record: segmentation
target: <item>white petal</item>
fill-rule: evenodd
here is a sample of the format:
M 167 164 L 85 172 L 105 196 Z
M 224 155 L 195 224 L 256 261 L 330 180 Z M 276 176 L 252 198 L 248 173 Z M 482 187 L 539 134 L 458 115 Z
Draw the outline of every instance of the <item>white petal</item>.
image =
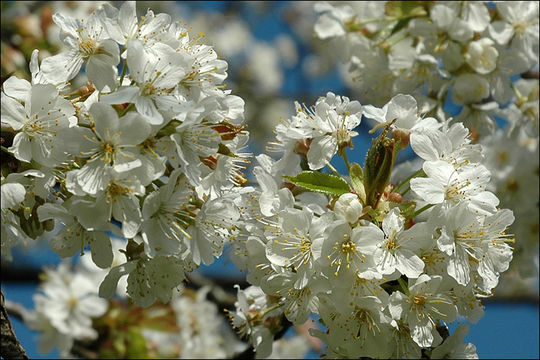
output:
M 410 95 L 397 94 L 399 95 L 394 96 L 388 104 L 385 120 L 390 121 L 397 119 L 395 126 L 406 129 L 411 129 L 416 123 L 418 119 L 417 112 L 417 103 L 415 99 Z
M 53 251 L 63 258 L 75 256 L 74 255 L 78 252 L 83 248 L 83 237 L 81 237 L 80 232 L 77 236 L 76 232 L 84 231 L 79 226 L 74 228 L 68 226 L 60 231 L 58 234 L 51 239 L 50 245 Z
M 327 162 L 329 162 L 336 153 L 337 151 L 337 143 L 336 139 L 332 136 L 322 136 L 314 139 L 310 145 L 307 155 L 308 162 L 309 168 L 313 170 L 317 170 L 325 166 Z
M 14 208 L 20 204 L 24 200 L 26 192 L 24 186 L 18 183 L 6 183 L 1 186 L 1 209 L 3 210 L 11 208 Z
M 32 158 L 32 145 L 29 137 L 24 133 L 20 132 L 15 135 L 12 146 L 8 150 L 14 154 L 15 158 L 21 161 L 30 162 Z
M 119 10 L 118 17 L 118 22 L 124 34 L 128 36 L 135 34 L 137 27 L 137 17 L 136 10 L 135 1 L 125 1 L 122 5 Z
M 62 205 L 58 204 L 44 203 L 46 204 L 41 205 L 37 210 L 38 217 L 40 221 L 43 221 L 51 219 L 56 219 L 62 221 L 67 227 L 74 222 L 73 215 L 72 217 L 69 213 Z
M 506 45 L 514 35 L 514 29 L 511 25 L 504 21 L 494 21 L 489 25 L 488 30 L 490 36 L 500 45 Z
M 410 186 L 413 191 L 422 199 L 430 204 L 435 204 L 444 202 L 445 196 L 445 189 L 432 179 L 428 178 L 414 178 L 410 180 Z
M 141 115 L 136 112 L 130 112 L 118 120 L 121 125 L 121 130 L 118 136 L 118 142 L 123 145 L 137 145 L 143 142 L 150 135 L 151 129 L 150 125 L 147 122 Z
M 108 104 L 118 104 L 129 103 L 134 102 L 135 97 L 139 92 L 139 88 L 135 86 L 123 86 L 119 88 L 115 92 L 108 94 L 102 95 L 100 101 Z
M 153 125 L 161 125 L 163 122 L 163 118 L 162 114 L 158 111 L 156 106 L 151 98 L 144 96 L 138 96 L 135 100 L 136 109 L 141 115 L 145 116 L 148 122 Z
M 44 76 L 54 84 L 63 83 L 75 77 L 79 73 L 84 61 L 82 57 L 78 55 L 76 50 L 71 50 L 43 59 L 41 66 L 41 70 Z
M 423 272 L 424 266 L 424 262 L 415 254 L 411 251 L 407 249 L 399 249 L 395 254 L 396 260 L 397 262 L 396 267 L 401 273 L 405 275 L 409 278 L 417 278 Z
M 23 105 L 11 98 L 2 93 L 1 96 L 1 122 L 6 124 L 10 126 L 15 130 L 20 130 L 25 122 L 26 111 Z
M 439 184 L 443 186 L 447 186 L 450 180 L 457 176 L 457 172 L 453 166 L 444 161 L 436 161 L 432 162 L 424 162 L 423 169 L 427 176 L 435 181 Z
M 416 343 L 421 347 L 428 347 L 432 345 L 433 341 L 433 337 L 432 332 L 433 326 L 430 321 L 431 321 L 430 316 L 409 316 L 409 325 L 411 332 L 411 336 Z
M 479 214 L 488 215 L 495 213 L 497 209 L 496 208 L 499 204 L 499 200 L 496 195 L 488 191 L 484 191 L 480 193 L 470 197 L 471 201 L 468 208 Z
M 71 213 L 76 216 L 79 222 L 85 229 L 90 230 L 98 229 L 102 228 L 110 221 L 111 205 L 106 202 L 107 199 L 105 194 L 103 194 L 94 201 L 82 200 L 74 200 L 71 207 Z
M 101 91 L 107 86 L 113 91 L 116 85 L 117 68 L 110 64 L 99 59 L 94 56 L 91 56 L 86 65 L 86 72 L 88 79 L 94 83 L 97 90 Z
M 461 285 L 465 286 L 469 283 L 470 279 L 470 273 L 469 256 L 465 250 L 461 246 L 457 246 L 454 255 L 449 260 L 447 268 L 448 274 L 452 277 Z
M 112 106 L 99 102 L 95 103 L 91 106 L 89 111 L 94 120 L 95 126 L 95 131 L 98 136 L 103 140 L 108 140 L 121 128 L 119 125 L 118 115 Z
M 91 252 L 92 258 L 95 264 L 101 268 L 107 268 L 112 265 L 113 257 L 113 253 L 110 239 L 108 234 L 104 232 L 100 231 L 93 231 L 88 234 L 88 241 L 91 248 Z
M 365 105 L 362 112 L 365 117 L 372 119 L 378 122 L 386 122 L 385 118 L 386 111 L 383 109 L 375 107 L 371 105 Z
M 472 31 L 477 32 L 481 32 L 487 27 L 490 22 L 490 16 L 487 8 L 484 3 L 478 2 L 470 2 L 465 5 L 465 12 L 464 17 L 469 25 Z
M 335 37 L 342 36 L 346 34 L 345 30 L 339 19 L 335 18 L 331 13 L 325 13 L 320 16 L 315 25 L 314 29 L 317 35 L 321 39 L 326 39 L 331 37 Z
M 56 13 L 54 14 L 53 14 L 52 18 L 56 25 L 57 25 L 61 28 L 63 32 L 67 32 L 71 35 L 75 36 L 77 35 L 77 31 L 80 27 L 80 25 L 77 21 L 77 20 L 69 16 L 67 16 L 61 13 Z
M 137 262 L 135 261 L 131 261 L 113 268 L 110 271 L 105 277 L 100 285 L 99 290 L 99 296 L 105 298 L 111 298 L 115 294 L 118 282 L 121 277 L 131 272 L 136 268 Z
M 31 89 L 31 84 L 26 80 L 17 78 L 16 76 L 12 76 L 6 80 L 3 84 L 3 90 L 5 94 L 22 102 L 26 102 L 28 99 L 28 95 Z
M 104 189 L 108 184 L 110 180 L 110 176 L 107 171 L 101 159 L 98 158 L 94 160 L 87 162 L 83 167 L 77 174 L 77 181 L 79 185 L 86 193 L 91 194 L 95 194 L 99 191 Z
M 394 208 L 387 214 L 383 220 L 382 228 L 387 237 L 392 237 L 396 233 L 402 230 L 404 225 L 404 219 L 400 215 L 399 208 Z
M 144 77 L 145 67 L 147 60 L 147 55 L 144 50 L 143 45 L 137 40 L 131 40 L 127 42 L 127 62 L 130 72 L 130 76 L 138 83 L 144 83 Z

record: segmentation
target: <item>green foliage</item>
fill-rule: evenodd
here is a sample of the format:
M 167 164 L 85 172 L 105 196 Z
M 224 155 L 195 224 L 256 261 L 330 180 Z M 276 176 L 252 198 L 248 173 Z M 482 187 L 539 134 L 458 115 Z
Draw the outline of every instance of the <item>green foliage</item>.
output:
M 295 185 L 306 189 L 310 191 L 334 196 L 338 196 L 351 191 L 349 185 L 343 178 L 337 176 L 319 172 L 317 171 L 304 171 L 295 176 L 284 176 L 287 180 Z
M 363 180 L 363 172 L 361 166 L 357 163 L 352 163 L 349 169 L 349 174 L 353 188 L 363 202 L 365 202 L 366 198 L 366 194 L 364 185 Z

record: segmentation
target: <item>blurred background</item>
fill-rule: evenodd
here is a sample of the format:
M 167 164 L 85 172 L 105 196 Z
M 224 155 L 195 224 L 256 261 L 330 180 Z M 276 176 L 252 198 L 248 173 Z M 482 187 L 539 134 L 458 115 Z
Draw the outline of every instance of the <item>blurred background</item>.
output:
M 209 44 L 214 46 L 220 57 L 228 62 L 227 88 L 245 100 L 245 116 L 251 140 L 250 150 L 256 155 L 264 151 L 265 144 L 273 138 L 272 128 L 282 119 L 290 117 L 294 112 L 294 100 L 309 105 L 329 91 L 361 101 L 347 77 L 347 70 L 314 34 L 313 27 L 317 19 L 312 2 L 240 2 L 234 1 L 182 2 L 139 1 L 137 5 L 138 16 L 143 15 L 149 7 L 156 13 L 164 12 L 170 14 L 173 20 L 181 20 L 189 25 L 193 34 L 202 33 Z M 538 275 L 523 279 L 515 272 L 509 271 L 509 275 L 503 277 L 494 297 L 484 299 L 485 315 L 478 324 L 472 324 L 465 341 L 475 344 L 480 358 L 539 358 Z M 86 16 L 103 2 L 73 2 L 1 1 L 1 82 L 13 75 L 29 79 L 28 63 L 33 49 L 39 48 L 41 58 L 57 53 L 62 48 L 58 28 L 52 21 L 51 14 L 60 11 L 79 18 Z M 38 286 L 38 275 L 43 267 L 58 264 L 61 259 L 49 249 L 47 237 L 13 249 L 13 262 L 7 263 L 2 256 L 2 289 L 6 299 L 20 303 L 29 309 L 34 306 L 32 297 Z M 215 280 L 232 290 L 235 283 L 247 287 L 244 277 L 225 256 L 209 267 L 201 267 L 198 272 Z M 38 333 L 30 330 L 20 321 L 14 320 L 16 334 L 31 358 L 45 358 L 58 357 L 58 351 L 40 355 L 37 350 Z M 370 125 L 364 120 L 360 129 L 360 136 L 354 139 L 355 149 L 349 153 L 349 160 L 363 164 L 370 141 L 366 135 Z M 307 349 L 304 358 L 319 358 L 319 352 Z M 412 152 L 403 152 L 398 161 L 408 160 Z M 343 172 L 343 163 L 337 162 L 333 165 Z M 538 251 L 537 247 L 534 267 L 538 268 Z M 110 2 L 118 8 L 122 2 Z M 75 79 L 83 84 L 87 81 L 83 78 Z M 458 320 L 451 330 L 463 322 Z

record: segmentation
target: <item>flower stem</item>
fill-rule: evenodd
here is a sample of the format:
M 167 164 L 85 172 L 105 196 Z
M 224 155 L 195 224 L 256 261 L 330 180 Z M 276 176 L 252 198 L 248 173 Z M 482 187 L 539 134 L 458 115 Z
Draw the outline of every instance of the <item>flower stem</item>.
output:
M 348 24 L 346 24 L 347 31 L 351 32 L 360 31 L 364 25 L 371 23 L 382 22 L 388 22 L 390 23 L 394 21 L 404 19 L 410 17 L 409 15 L 404 15 L 406 16 L 390 17 L 371 18 L 369 19 L 361 20 L 357 22 L 352 22 Z
M 407 184 L 408 184 L 411 179 L 418 176 L 423 175 L 424 175 L 424 172 L 422 168 L 412 174 L 404 180 L 396 187 L 393 190 L 393 192 L 397 192 Z M 403 195 L 405 194 L 400 194 Z
M 11 154 L 6 147 L 0 145 L 1 150 L 6 153 L 11 155 Z
M 120 79 L 119 86 L 122 86 L 123 81 L 126 73 L 127 65 L 127 60 L 125 59 L 124 58 L 122 71 Z
M 410 294 L 408 287 L 408 286 L 405 282 L 400 276 L 397 280 L 402 290 L 405 295 L 409 296 Z
M 130 105 L 127 105 L 129 106 L 125 108 L 119 116 L 120 117 L 122 117 L 133 108 L 134 108 L 134 103 L 130 103 Z
M 285 304 L 283 303 L 278 303 L 267 309 L 263 312 L 261 317 L 263 317 L 265 316 L 272 311 L 281 307 Z
M 153 183 L 159 187 L 165 186 L 166 185 L 163 181 L 159 179 L 155 179 L 154 181 L 153 179 Z
M 434 206 L 436 204 L 430 204 L 426 205 L 414 213 L 413 214 L 411 217 L 412 218 L 414 218 L 426 210 Z
M 10 126 L 9 126 L 2 124 L 0 131 L 3 133 L 7 133 L 14 134 L 15 132 L 15 130 Z
M 348 171 L 350 174 L 350 165 L 346 151 L 346 149 L 343 149 L 342 154 L 342 156 L 346 165 Z
M 399 194 L 403 197 L 406 193 L 408 193 L 409 190 L 410 192 L 410 187 L 411 186 L 407 187 L 408 188 L 401 193 Z
M 341 175 L 333 165 L 332 166 L 328 160 L 326 164 L 332 171 L 333 171 L 336 176 L 341 177 Z
M 293 206 L 295 209 L 302 210 L 305 208 L 299 205 L 295 204 Z M 322 215 L 314 212 L 312 212 L 314 216 L 319 217 Z

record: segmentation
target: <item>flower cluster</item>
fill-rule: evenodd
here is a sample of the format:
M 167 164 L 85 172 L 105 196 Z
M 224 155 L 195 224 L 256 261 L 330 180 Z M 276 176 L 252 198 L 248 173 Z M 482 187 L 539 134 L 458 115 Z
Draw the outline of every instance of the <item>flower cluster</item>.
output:
M 276 138 L 270 149 L 281 152 L 277 161 L 264 154 L 257 157 L 259 165 L 253 170 L 261 189 L 243 193 L 246 206 L 241 209 L 243 240 L 237 247 L 245 256 L 244 267 L 248 272 L 247 279 L 253 286 L 239 293 L 237 312 L 231 315 L 233 325 L 243 334 L 248 335 L 258 354 L 265 355 L 272 338 L 280 329 L 279 317 L 285 316 L 292 324 L 302 324 L 313 314 L 318 315 L 327 332 L 311 331 L 328 345 L 326 356 L 351 358 L 368 357 L 420 357 L 422 349 L 435 356 L 448 350 L 450 337 L 444 342 L 438 330 L 462 315 L 474 323 L 484 315 L 480 298 L 490 294 L 512 258 L 512 237 L 504 232 L 514 219 L 511 210 L 497 208 L 498 198 L 486 189 L 491 175 L 483 163 L 482 145 L 471 143 L 469 130 L 459 122 L 452 124 L 418 116 L 416 100 L 410 95 L 397 95 L 381 109 L 329 93 L 310 108 L 297 106 L 297 114 L 276 127 Z M 378 120 L 384 129 L 373 142 L 363 166 L 348 160 L 346 148 L 352 145 L 362 114 Z M 397 185 L 390 182 L 396 154 L 410 145 L 423 162 L 421 169 Z M 317 171 L 325 166 L 334 171 L 331 161 L 338 153 L 347 164 L 348 176 Z M 464 345 L 465 355 L 476 356 L 474 345 Z
M 401 92 L 414 96 L 419 105 L 419 111 L 427 116 L 437 116 L 442 119 L 453 117 L 471 130 L 473 141 L 480 141 L 488 149 L 487 153 L 498 152 L 501 135 L 495 135 L 498 129 L 503 129 L 505 146 L 511 146 L 516 152 L 534 155 L 521 163 L 518 172 L 525 174 L 533 185 L 513 186 L 509 193 L 505 184 L 516 183 L 516 172 L 510 170 L 507 160 L 489 161 L 485 164 L 497 178 L 491 188 L 497 193 L 503 206 L 510 208 L 516 213 L 523 209 L 523 214 L 538 213 L 537 196 L 530 196 L 538 181 L 538 163 L 530 160 L 538 157 L 539 122 L 538 97 L 539 4 L 531 1 L 507 2 L 414 2 L 389 1 L 375 3 L 361 2 L 354 3 L 316 4 L 315 9 L 319 16 L 313 28 L 317 37 L 325 42 L 332 54 L 339 54 L 340 59 L 347 67 L 345 79 L 358 97 L 365 102 L 380 106 Z M 530 223 L 528 215 L 511 227 L 512 231 L 520 234 L 520 242 L 513 267 L 525 279 L 538 274 L 538 266 L 531 255 L 537 253 L 538 239 L 538 222 Z
M 158 299 L 168 302 L 172 289 L 184 280 L 185 274 L 201 264 L 209 264 L 222 253 L 225 244 L 233 233 L 239 212 L 234 202 L 234 188 L 246 181 L 242 172 L 249 156 L 245 151 L 248 137 L 243 124 L 243 100 L 231 94 L 222 83 L 227 76 L 227 65 L 201 37 L 191 37 L 185 24 L 172 21 L 168 14 L 155 14 L 150 10 L 140 18 L 136 17 L 135 2 L 125 2 L 119 10 L 105 3 L 87 17 L 78 19 L 57 12 L 52 19 L 61 28 L 60 37 L 65 46 L 59 54 L 38 61 L 38 49 L 33 52 L 30 66 L 31 82 L 12 76 L 4 82 L 1 97 L 2 136 L 11 142 L 1 148 L 11 156 L 9 174 L 2 173 L 2 249 L 6 256 L 18 241 L 37 237 L 60 221 L 65 226 L 50 244 L 61 257 L 71 257 L 89 246 L 94 264 L 107 269 L 113 261 L 110 233 L 130 239 L 126 250 L 127 261 L 112 269 L 101 286 L 100 295 L 111 297 L 119 278 L 128 274 L 128 293 L 139 305 L 148 306 Z M 78 89 L 71 89 L 70 81 L 84 69 L 88 84 Z M 142 242 L 131 240 L 140 234 Z
M 499 2 L 493 6 L 482 3 L 448 3 L 442 2 L 409 4 L 397 1 L 373 4 L 363 3 L 331 5 L 327 3 L 316 4 L 315 9 L 320 15 L 313 29 L 320 39 L 327 39 L 343 61 L 350 65 L 349 72 L 363 90 L 360 98 L 380 106 L 397 93 L 413 94 L 422 105 L 423 112 L 443 111 L 445 98 L 450 94 L 454 102 L 463 107 L 457 118 L 477 133 L 484 134 L 492 132 L 496 127 L 494 116 L 499 108 L 516 98 L 516 87 L 511 80 L 512 75 L 521 74 L 538 65 L 538 4 L 533 2 Z M 529 124 L 538 136 L 538 120 L 525 117 L 522 121 Z
M 182 293 L 175 291 L 168 305 L 157 303 L 147 309 L 143 309 L 126 301 L 126 283 L 118 287 L 116 299 L 106 300 L 98 296 L 97 288 L 108 270 L 96 266 L 88 255 L 84 255 L 74 267 L 67 261 L 62 262 L 56 269 L 46 269 L 40 285 L 40 293 L 34 294 L 35 310 L 23 314 L 25 322 L 31 329 L 40 331 L 39 351 L 46 354 L 54 347 L 58 348 L 62 357 L 69 358 L 77 354 L 77 343 L 79 349 L 85 345 L 101 357 L 114 358 L 123 358 L 136 355 L 141 358 L 169 357 L 182 358 L 225 358 L 246 348 L 225 325 L 223 318 L 219 316 L 217 306 L 206 299 L 208 288 L 202 288 L 196 292 L 189 289 L 183 289 Z M 121 263 L 124 256 L 119 250 L 125 246 L 125 241 L 113 239 L 115 264 Z
M 182 286 L 189 272 L 222 256 L 226 245 L 251 286 L 237 292 L 236 310 L 228 312 L 233 327 L 252 344 L 258 358 L 290 353 L 287 344 L 274 342 L 292 325 L 299 326 L 316 317 L 324 329 L 309 329 L 314 340 L 326 343 L 326 357 L 420 358 L 477 357 L 474 344 L 462 344 L 469 327 L 461 326 L 450 336 L 446 326 L 462 316 L 475 324 L 483 315 L 482 297 L 491 296 L 515 255 L 526 258 L 537 245 L 538 226 L 520 218 L 517 252 L 509 230 L 515 214 L 504 206 L 538 213 L 538 207 L 524 207 L 538 181 L 538 122 L 538 79 L 515 79 L 538 64 L 538 5 L 532 2 L 485 4 L 481 3 L 403 2 L 340 4 L 317 3 L 316 35 L 329 41 L 364 90 L 360 102 L 329 92 L 312 106 L 295 103 L 295 114 L 281 121 L 274 129 L 275 136 L 253 168 L 254 186 L 248 186 L 246 176 L 248 135 L 244 121 L 244 101 L 224 87 L 228 66 L 204 40 L 203 34 L 194 37 L 187 25 L 149 9 L 139 18 L 134 1 L 125 1 L 118 10 L 105 2 L 83 18 L 60 12 L 51 17 L 60 30 L 61 52 L 50 57 L 33 50 L 29 67 L 31 81 L 12 76 L 3 82 L 1 97 L 2 152 L 5 157 L 1 180 L 1 247 L 8 259 L 12 247 L 53 231 L 50 246 L 62 259 L 84 254 L 74 269 L 66 261 L 56 270 L 48 270 L 33 312 L 25 319 L 29 326 L 42 332 L 42 351 L 55 344 L 66 357 L 80 344 L 98 351 L 102 357 L 227 357 L 246 348 L 220 327 L 216 307 L 206 300 L 207 288 L 196 293 Z M 248 62 L 269 94 L 279 88 L 272 51 L 259 46 Z M 348 156 L 367 118 L 375 124 L 369 134 L 378 131 L 363 163 Z M 396 165 L 397 154 L 408 148 L 417 159 Z M 507 133 L 496 132 L 496 114 L 510 122 Z M 462 106 L 455 119 L 449 117 L 448 100 Z M 342 160 L 347 171 L 339 173 L 333 165 Z M 519 142 L 521 151 L 510 151 Z

